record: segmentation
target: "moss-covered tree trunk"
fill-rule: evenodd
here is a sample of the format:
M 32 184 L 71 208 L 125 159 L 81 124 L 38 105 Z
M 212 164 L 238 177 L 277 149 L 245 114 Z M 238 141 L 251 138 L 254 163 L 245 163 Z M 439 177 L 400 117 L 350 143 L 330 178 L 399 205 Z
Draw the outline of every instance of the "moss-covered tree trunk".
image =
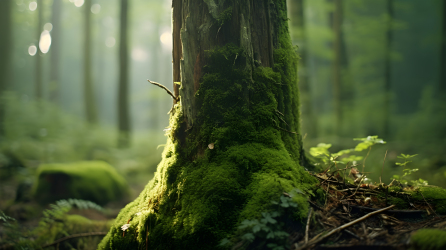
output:
M 241 221 L 258 217 L 261 212 L 270 209 L 271 200 L 278 199 L 283 192 L 298 188 L 304 192 L 308 190 L 313 182 L 301 165 L 304 158 L 299 130 L 299 99 L 297 81 L 297 58 L 288 33 L 286 0 L 273 1 L 203 0 L 173 0 L 174 76 L 180 76 L 179 100 L 171 111 L 170 128 L 167 132 L 167 143 L 155 176 L 136 200 L 129 204 L 121 211 L 109 233 L 99 245 L 99 249 L 217 249 L 219 241 L 234 232 Z M 307 209 L 305 198 L 295 196 L 296 201 L 300 202 L 300 211 L 304 217 Z

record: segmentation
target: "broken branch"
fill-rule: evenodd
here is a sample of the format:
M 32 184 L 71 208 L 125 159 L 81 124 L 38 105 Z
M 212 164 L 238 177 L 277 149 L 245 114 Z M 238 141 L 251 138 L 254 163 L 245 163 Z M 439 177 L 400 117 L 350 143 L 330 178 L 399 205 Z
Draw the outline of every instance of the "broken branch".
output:
M 146 80 L 152 84 L 157 86 L 163 89 L 176 101 L 178 101 L 179 98 L 174 96 L 174 95 L 168 88 L 161 84 L 150 80 Z
M 75 234 L 61 238 L 53 242 L 42 246 L 42 248 L 44 248 L 55 245 L 62 242 L 67 240 L 70 239 L 79 237 L 96 236 L 104 236 L 108 233 L 106 232 L 91 232 L 89 233 L 83 233 Z
M 346 228 L 351 226 L 368 218 L 374 215 L 381 213 L 394 207 L 396 206 L 394 205 L 392 205 L 390 206 L 370 213 L 351 222 L 345 224 L 339 227 L 332 230 L 328 233 L 320 237 L 317 236 L 304 245 L 303 248 L 308 247 L 315 244 L 328 237 Z

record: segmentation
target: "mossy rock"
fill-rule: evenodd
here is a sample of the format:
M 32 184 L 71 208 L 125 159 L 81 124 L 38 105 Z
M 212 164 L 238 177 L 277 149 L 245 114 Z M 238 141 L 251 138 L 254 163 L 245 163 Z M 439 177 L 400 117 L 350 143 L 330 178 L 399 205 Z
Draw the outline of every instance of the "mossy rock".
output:
M 92 201 L 98 204 L 103 205 L 111 201 L 120 200 L 128 196 L 129 190 L 128 185 L 123 177 L 119 175 L 115 169 L 107 163 L 99 161 L 93 161 L 89 162 L 81 162 L 57 164 L 48 164 L 40 165 L 37 170 L 37 180 L 33 188 L 33 196 L 40 204 L 49 203 L 58 200 L 72 198 Z
M 421 229 L 416 232 L 411 238 L 411 249 L 415 249 L 420 250 L 418 249 L 429 250 L 439 250 L 446 249 L 446 231 L 437 229 Z

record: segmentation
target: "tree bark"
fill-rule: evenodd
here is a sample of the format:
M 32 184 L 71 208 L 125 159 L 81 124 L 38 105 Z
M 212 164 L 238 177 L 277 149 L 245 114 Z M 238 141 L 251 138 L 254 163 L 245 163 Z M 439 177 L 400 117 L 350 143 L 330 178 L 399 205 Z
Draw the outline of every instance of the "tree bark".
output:
M 50 53 L 51 67 L 50 75 L 49 98 L 53 103 L 59 103 L 60 90 L 59 73 L 59 66 L 60 60 L 59 60 L 61 44 L 61 11 L 62 1 L 54 0 L 52 6 L 52 23 L 53 27 L 51 33 L 52 42 L 51 47 Z
M 36 83 L 35 90 L 35 96 L 36 100 L 41 100 L 43 97 L 43 91 L 42 66 L 42 57 L 41 55 L 39 43 L 43 27 L 43 1 L 41 0 L 37 0 L 37 12 L 38 16 L 37 25 L 37 45 L 36 45 L 38 49 L 35 55 L 35 85 Z
M 173 0 L 174 77 L 180 75 L 179 101 L 171 111 L 170 126 L 166 134 L 168 138 L 157 172 L 140 196 L 121 211 L 114 226 L 100 244 L 98 249 L 216 249 L 219 241 L 237 231 L 237 225 L 244 220 L 258 217 L 271 206 L 271 200 L 278 199 L 283 192 L 298 188 L 304 192 L 308 191 L 314 181 L 304 170 L 302 166 L 304 157 L 300 135 L 299 99 L 297 83 L 297 56 L 294 51 L 288 31 L 286 0 L 270 1 L 242 1 Z M 301 197 L 299 204 L 303 217 L 308 206 L 305 198 Z M 120 227 L 129 223 L 129 228 L 124 230 Z
M 119 63 L 120 67 L 119 76 L 118 107 L 118 126 L 119 132 L 118 147 L 128 147 L 130 144 L 130 124 L 129 103 L 128 62 L 128 0 L 121 0 L 120 19 L 120 34 L 119 57 Z
M 444 96 L 446 96 L 446 1 L 442 1 L 442 22 L 441 27 L 442 25 L 441 34 L 441 39 L 440 58 L 440 71 L 439 92 Z
M 92 4 L 91 0 L 85 0 L 84 7 L 84 69 L 84 104 L 86 119 L 90 124 L 94 124 L 98 122 L 97 108 L 95 99 L 94 88 L 92 80 L 92 50 L 91 46 L 92 42 L 91 35 L 91 8 Z
M 4 136 L 5 132 L 4 127 L 5 105 L 3 102 L 4 100 L 4 93 L 8 90 L 11 85 L 11 75 L 10 73 L 11 69 L 10 65 L 11 65 L 12 38 L 12 23 L 11 6 L 12 0 L 5 0 L 0 2 L 0 34 L 2 34 L 2 38 L 0 40 L 0 139 Z
M 390 120 L 391 92 L 391 47 L 393 38 L 392 34 L 393 30 L 392 24 L 394 16 L 393 4 L 393 0 L 387 0 L 387 9 L 388 15 L 386 35 L 385 53 L 384 72 L 384 89 L 385 93 L 383 126 L 384 136 L 388 137 L 390 134 L 390 123 L 389 118 Z

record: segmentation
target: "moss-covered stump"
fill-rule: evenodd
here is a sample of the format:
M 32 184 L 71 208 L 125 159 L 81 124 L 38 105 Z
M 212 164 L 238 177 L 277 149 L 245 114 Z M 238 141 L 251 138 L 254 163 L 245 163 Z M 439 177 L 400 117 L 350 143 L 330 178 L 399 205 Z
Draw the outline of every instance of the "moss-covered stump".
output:
M 137 199 L 121 210 L 110 232 L 99 245 L 99 249 L 217 249 L 222 239 L 234 235 L 239 224 L 246 219 L 255 219 L 272 210 L 272 201 L 277 201 L 282 194 L 296 188 L 303 191 L 292 198 L 298 206 L 294 219 L 299 220 L 306 216 L 308 205 L 306 199 L 316 181 L 303 168 L 304 157 L 300 133 L 299 96 L 297 82 L 297 56 L 289 38 L 285 0 L 273 1 L 241 1 L 173 0 L 173 27 L 174 59 L 174 81 L 180 84 L 179 95 L 171 112 L 170 127 L 162 159 L 155 175 Z
M 102 205 L 112 201 L 120 200 L 128 196 L 129 191 L 128 186 L 123 177 L 118 174 L 114 168 L 105 162 L 97 161 L 91 162 L 81 162 L 58 164 L 47 164 L 39 166 L 37 170 L 37 180 L 33 188 L 33 197 L 40 203 L 49 203 L 57 200 L 73 198 L 78 199 L 89 200 Z
M 136 200 L 126 206 L 119 214 L 110 232 L 99 245 L 99 249 L 217 249 L 220 240 L 231 235 L 241 221 L 260 217 L 262 211 L 268 211 L 272 200 L 278 200 L 283 192 L 298 188 L 308 194 L 315 181 L 291 157 L 280 138 L 280 132 L 270 126 L 261 129 L 247 130 L 243 132 L 254 137 L 251 141 L 239 144 L 240 140 L 231 140 L 227 137 L 234 133 L 233 128 L 227 128 L 226 134 L 214 136 L 217 142 L 212 149 L 208 148 L 203 152 L 203 156 L 192 161 L 182 157 L 180 153 L 185 151 L 171 133 L 163 153 L 163 159 L 154 178 Z M 297 219 L 305 218 L 308 209 L 305 196 L 298 196 L 294 200 L 299 204 Z M 177 107 L 176 115 L 173 117 L 171 125 L 176 125 L 181 118 L 181 108 Z

